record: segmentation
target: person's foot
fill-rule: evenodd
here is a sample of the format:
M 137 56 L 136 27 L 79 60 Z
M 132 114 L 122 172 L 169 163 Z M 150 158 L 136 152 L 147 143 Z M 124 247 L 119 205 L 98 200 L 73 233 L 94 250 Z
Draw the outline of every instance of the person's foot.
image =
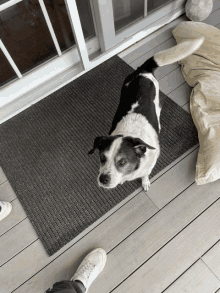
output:
M 0 201 L 0 221 L 4 219 L 5 217 L 9 215 L 12 209 L 12 205 L 8 202 Z
M 106 252 L 102 249 L 101 248 L 97 248 L 88 254 L 81 263 L 73 277 L 72 276 L 71 281 L 80 281 L 84 286 L 86 290 L 86 293 L 88 289 L 91 284 L 96 278 L 103 269 L 105 265 L 107 258 Z

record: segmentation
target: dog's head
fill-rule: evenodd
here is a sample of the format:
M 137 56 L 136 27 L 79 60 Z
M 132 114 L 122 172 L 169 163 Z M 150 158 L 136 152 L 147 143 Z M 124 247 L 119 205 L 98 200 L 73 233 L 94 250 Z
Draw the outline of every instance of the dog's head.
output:
M 127 175 L 132 173 L 139 168 L 141 159 L 146 155 L 147 149 L 155 149 L 150 146 L 140 139 L 129 136 L 123 137 L 121 134 L 116 136 L 104 136 L 95 138 L 93 149 L 88 153 L 91 154 L 97 149 L 99 150 L 100 162 L 100 172 L 98 176 L 98 182 L 99 186 L 106 188 L 113 188 L 127 180 Z

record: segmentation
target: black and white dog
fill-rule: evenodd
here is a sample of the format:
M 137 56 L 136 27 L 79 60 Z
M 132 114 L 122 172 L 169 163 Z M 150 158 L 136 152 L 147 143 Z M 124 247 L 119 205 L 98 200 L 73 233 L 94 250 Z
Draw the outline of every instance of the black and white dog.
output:
M 100 154 L 100 172 L 98 178 L 98 185 L 105 188 L 114 188 L 119 184 L 139 178 L 141 178 L 144 190 L 148 190 L 150 186 L 149 176 L 160 154 L 160 147 L 158 137 L 161 128 L 160 123 L 160 114 L 161 110 L 159 98 L 159 84 L 154 75 L 154 71 L 159 67 L 170 64 L 185 58 L 197 50 L 203 42 L 203 38 L 183 42 L 167 50 L 158 53 L 149 59 L 141 66 L 125 79 L 121 92 L 120 102 L 117 110 L 108 136 L 104 136 L 96 137 L 93 148 L 88 154 L 94 153 L 95 149 L 98 149 Z

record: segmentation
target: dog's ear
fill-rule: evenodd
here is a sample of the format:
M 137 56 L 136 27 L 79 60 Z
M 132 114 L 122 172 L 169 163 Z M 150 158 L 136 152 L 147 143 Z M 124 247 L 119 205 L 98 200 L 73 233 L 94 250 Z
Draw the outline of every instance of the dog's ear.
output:
M 93 149 L 88 152 L 88 154 L 93 154 L 98 147 L 99 150 L 100 143 L 103 138 L 103 136 L 99 136 L 101 137 L 96 137 L 94 141 Z
M 147 144 L 142 140 L 138 138 L 129 137 L 129 141 L 131 142 L 138 157 L 142 157 L 146 151 L 147 147 L 149 149 L 155 149 L 155 148 Z
M 90 153 L 87 154 L 92 154 L 94 153 L 96 149 L 100 149 L 98 150 L 104 149 L 110 146 L 110 145 L 116 138 L 121 137 L 123 136 L 121 135 L 116 135 L 114 136 L 106 136 L 96 137 L 94 141 L 94 145 L 92 150 L 88 152 Z

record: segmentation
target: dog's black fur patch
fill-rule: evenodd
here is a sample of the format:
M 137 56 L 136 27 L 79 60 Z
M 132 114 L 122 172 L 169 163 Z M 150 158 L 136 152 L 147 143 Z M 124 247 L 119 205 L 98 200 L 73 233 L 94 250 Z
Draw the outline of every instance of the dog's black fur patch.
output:
M 105 151 L 109 150 L 111 145 L 116 138 L 121 137 L 123 136 L 121 135 L 118 135 L 114 136 L 104 136 L 96 137 L 94 141 L 93 149 L 89 151 L 88 155 L 89 154 L 93 154 L 96 149 L 98 149 L 100 152 L 105 150 Z
M 139 105 L 133 110 L 133 113 L 141 114 L 146 117 L 148 121 L 159 134 L 159 125 L 154 102 L 156 94 L 156 90 L 153 82 L 149 79 L 139 75 L 136 79 L 131 82 L 128 86 L 124 85 L 121 92 L 121 96 L 119 105 L 113 120 L 112 126 L 109 133 L 110 135 L 114 131 L 118 123 L 123 117 L 127 115 L 130 110 L 132 109 L 132 105 L 138 102 Z
M 141 114 L 146 117 L 148 121 L 159 134 L 159 126 L 158 119 L 156 113 L 155 105 L 154 100 L 156 95 L 156 91 L 154 83 L 149 79 L 139 74 L 144 73 L 153 73 L 156 69 L 158 67 L 153 57 L 148 60 L 140 67 L 126 78 L 123 85 L 121 92 L 120 102 L 117 110 L 113 120 L 112 126 L 109 132 L 110 135 L 115 129 L 117 125 L 121 120 L 124 116 L 126 116 L 136 102 L 140 104 L 134 109 L 133 113 Z
M 116 163 L 115 161 L 115 165 L 117 169 L 119 172 L 123 172 L 124 174 L 128 174 L 134 171 L 135 170 L 137 170 L 140 164 L 140 157 L 137 153 L 134 147 L 135 147 L 131 137 L 124 137 L 122 140 L 122 142 L 118 151 L 115 158 L 116 158 L 117 160 L 118 156 L 126 160 L 127 164 L 126 162 L 125 166 L 120 166 L 120 160 L 118 165 L 117 161 Z

